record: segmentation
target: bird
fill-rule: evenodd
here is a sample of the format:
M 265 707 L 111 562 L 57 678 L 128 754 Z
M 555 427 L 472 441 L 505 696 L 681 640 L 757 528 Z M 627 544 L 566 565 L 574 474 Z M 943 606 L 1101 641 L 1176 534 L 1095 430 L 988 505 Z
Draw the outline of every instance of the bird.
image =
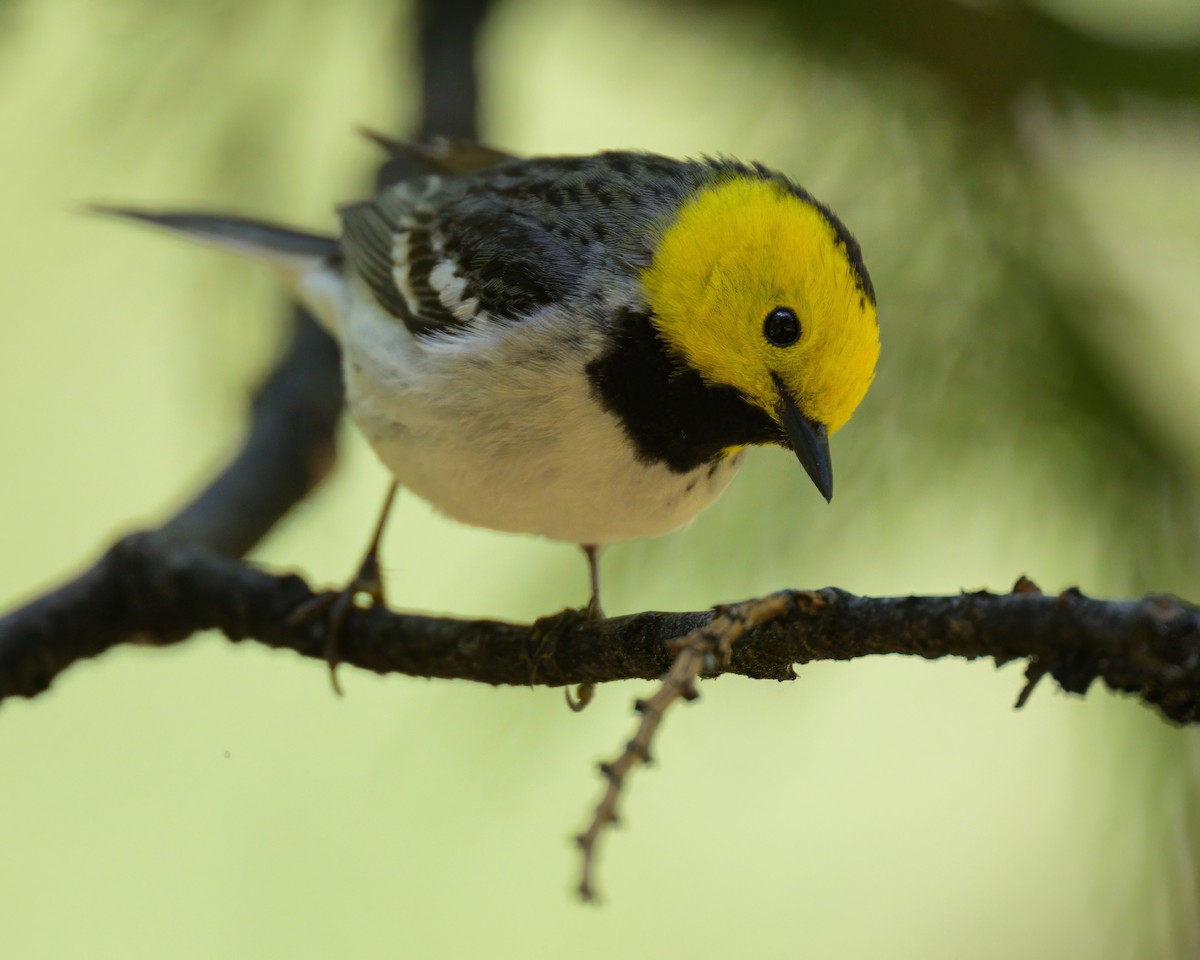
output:
M 447 140 L 413 144 L 368 134 L 398 159 L 419 162 L 425 173 L 384 187 L 374 198 L 339 207 L 340 234 L 330 235 L 239 216 L 107 206 L 99 211 L 152 224 L 266 262 L 340 344 L 349 413 L 394 480 L 354 587 L 383 602 L 378 543 L 398 483 L 459 523 L 579 544 L 586 553 L 592 580 L 588 616 L 602 616 L 597 556 L 604 545 L 674 532 L 714 502 L 736 474 L 748 448 L 770 444 L 790 449 L 825 500 L 834 493 L 829 438 L 850 419 L 872 383 L 880 350 L 875 292 L 858 241 L 831 209 L 787 176 L 761 164 L 720 157 L 677 159 L 639 150 L 522 158 L 481 145 Z

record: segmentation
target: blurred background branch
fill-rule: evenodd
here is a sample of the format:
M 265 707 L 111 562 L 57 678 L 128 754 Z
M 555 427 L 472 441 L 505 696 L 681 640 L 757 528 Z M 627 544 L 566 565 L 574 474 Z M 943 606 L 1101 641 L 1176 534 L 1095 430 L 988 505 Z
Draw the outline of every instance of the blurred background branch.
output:
M 297 308 L 293 317 L 291 342 L 257 393 L 245 442 L 235 458 L 197 497 L 164 525 L 163 533 L 234 556 L 244 556 L 292 508 L 326 476 L 336 460 L 335 430 L 343 402 L 339 347 L 304 310 Z M 476 140 L 477 76 L 475 65 L 476 39 L 490 0 L 429 0 L 420 7 L 421 116 L 418 137 L 440 135 Z M 390 156 L 374 178 L 380 186 L 423 173 L 412 161 Z
M 1200 44 L 1195 38 L 1173 43 L 1128 37 L 1110 39 L 1069 23 L 1037 3 L 1023 0 L 989 3 L 965 3 L 958 0 L 851 0 L 833 5 L 812 0 L 753 0 L 749 4 L 724 0 L 698 0 L 720 10 L 744 12 L 751 8 L 775 24 L 782 35 L 793 39 L 808 54 L 836 60 L 842 69 L 855 71 L 867 64 L 878 69 L 880 56 L 892 60 L 896 66 L 922 70 L 970 116 L 1008 123 L 1022 98 L 1032 93 L 1048 94 L 1069 103 L 1073 97 L 1103 108 L 1116 108 L 1125 97 L 1143 95 L 1195 104 L 1198 94 L 1197 71 L 1200 66 Z M 675 1 L 682 12 L 692 4 Z

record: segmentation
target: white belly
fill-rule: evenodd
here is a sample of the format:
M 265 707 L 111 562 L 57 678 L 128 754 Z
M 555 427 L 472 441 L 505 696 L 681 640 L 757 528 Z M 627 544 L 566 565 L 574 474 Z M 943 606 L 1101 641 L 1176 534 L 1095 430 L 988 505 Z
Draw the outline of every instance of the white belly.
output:
M 444 341 L 416 341 L 403 325 L 370 302 L 357 298 L 341 329 L 350 412 L 381 459 L 402 484 L 457 521 L 499 530 L 536 534 L 558 540 L 598 545 L 620 540 L 656 536 L 684 525 L 719 496 L 741 464 L 738 454 L 688 473 L 674 473 L 663 464 L 638 462 L 618 420 L 595 401 L 583 366 L 602 344 L 599 332 L 580 329 L 584 343 L 570 350 L 559 343 L 552 326 L 531 318 L 518 325 L 488 324 L 484 330 Z

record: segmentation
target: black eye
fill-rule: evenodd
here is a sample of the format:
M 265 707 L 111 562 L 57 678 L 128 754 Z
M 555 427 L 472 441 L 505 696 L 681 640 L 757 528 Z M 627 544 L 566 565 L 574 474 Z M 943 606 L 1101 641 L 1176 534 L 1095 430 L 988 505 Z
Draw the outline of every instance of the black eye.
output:
M 763 326 L 764 337 L 772 344 L 779 347 L 785 347 L 793 344 L 800 338 L 801 332 L 800 322 L 795 312 L 790 308 L 783 306 L 777 306 L 766 316 Z

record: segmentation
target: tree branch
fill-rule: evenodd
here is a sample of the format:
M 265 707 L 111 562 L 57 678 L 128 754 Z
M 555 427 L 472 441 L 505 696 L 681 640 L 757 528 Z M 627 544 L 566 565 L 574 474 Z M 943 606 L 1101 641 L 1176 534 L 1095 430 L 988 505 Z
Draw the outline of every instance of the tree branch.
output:
M 926 658 L 990 658 L 999 663 L 1028 658 L 1030 684 L 1049 674 L 1064 690 L 1083 694 L 1096 678 L 1157 708 L 1169 720 L 1188 723 L 1200 720 L 1200 608 L 1167 596 L 1112 602 L 1088 598 L 1074 590 L 1046 597 L 1022 579 L 1013 593 L 881 598 L 859 597 L 835 588 L 798 593 L 784 617 L 746 632 L 726 664 L 706 664 L 706 675 L 729 673 L 762 679 L 791 680 L 793 664 L 895 653 Z M 0 698 L 38 695 L 70 664 L 126 642 L 169 644 L 211 628 L 236 641 L 248 639 L 324 661 L 326 650 L 321 626 L 289 626 L 288 614 L 315 595 L 298 575 L 277 576 L 161 531 L 126 537 L 81 578 L 0 620 Z M 593 622 L 566 619 L 529 625 L 430 617 L 376 610 L 352 610 L 339 638 L 339 660 L 371 671 L 514 685 L 560 685 L 662 676 L 672 664 L 669 642 L 711 622 L 713 613 L 646 613 Z

